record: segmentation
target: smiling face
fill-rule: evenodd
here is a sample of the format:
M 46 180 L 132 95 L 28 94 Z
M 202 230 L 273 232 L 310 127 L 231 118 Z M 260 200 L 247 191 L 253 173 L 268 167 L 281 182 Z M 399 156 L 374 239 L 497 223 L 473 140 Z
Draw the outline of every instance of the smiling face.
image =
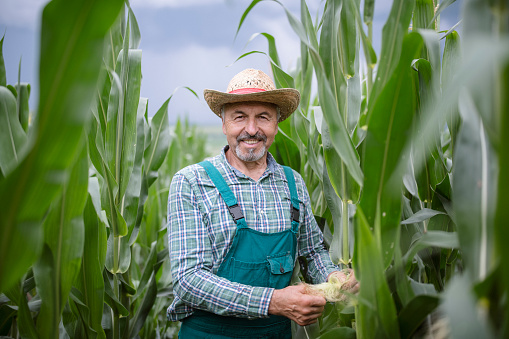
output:
M 265 156 L 268 149 L 273 142 L 278 130 L 277 123 L 277 110 L 275 105 L 267 103 L 253 102 L 242 102 L 225 105 L 224 109 L 223 124 L 222 128 L 234 157 L 244 163 L 255 162 L 261 159 Z

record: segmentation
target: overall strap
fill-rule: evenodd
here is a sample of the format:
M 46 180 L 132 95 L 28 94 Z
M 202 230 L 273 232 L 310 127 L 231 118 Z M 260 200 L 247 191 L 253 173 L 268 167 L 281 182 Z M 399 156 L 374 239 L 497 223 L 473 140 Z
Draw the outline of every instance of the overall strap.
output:
M 290 167 L 282 166 L 284 170 L 287 179 L 291 197 L 292 205 L 292 210 L 291 214 L 292 222 L 292 232 L 296 234 L 299 228 L 300 205 L 300 201 L 298 197 L 293 171 Z
M 247 228 L 246 222 L 240 207 L 233 193 L 227 184 L 220 172 L 208 161 L 203 161 L 198 164 L 205 169 L 208 175 L 218 190 L 222 198 L 225 202 L 229 211 L 229 212 L 232 217 L 238 228 Z

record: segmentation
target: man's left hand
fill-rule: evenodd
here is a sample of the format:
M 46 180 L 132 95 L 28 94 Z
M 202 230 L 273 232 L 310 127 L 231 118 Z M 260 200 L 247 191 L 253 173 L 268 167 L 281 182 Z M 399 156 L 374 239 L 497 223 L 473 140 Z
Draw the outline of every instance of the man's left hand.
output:
M 358 281 L 356 280 L 355 275 L 353 270 L 349 268 L 345 269 L 341 270 L 343 271 L 335 271 L 329 274 L 327 281 L 328 281 L 331 276 L 335 275 L 338 279 L 342 284 L 342 285 L 341 289 L 352 294 L 354 294 L 358 292 L 360 286 Z

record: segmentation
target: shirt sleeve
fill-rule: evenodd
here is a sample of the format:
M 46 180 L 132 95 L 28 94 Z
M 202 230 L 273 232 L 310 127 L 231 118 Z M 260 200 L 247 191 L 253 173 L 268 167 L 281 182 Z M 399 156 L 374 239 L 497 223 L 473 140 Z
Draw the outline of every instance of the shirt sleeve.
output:
M 254 318 L 267 317 L 269 305 L 273 292 L 273 288 L 255 287 L 231 282 L 212 273 L 213 259 L 211 244 L 207 231 L 207 218 L 204 218 L 202 208 L 197 199 L 196 193 L 186 176 L 179 172 L 174 177 L 170 186 L 168 205 L 168 229 L 171 269 L 174 293 L 179 299 L 192 308 L 199 309 L 226 316 L 234 316 L 248 318 Z
M 329 274 L 335 271 L 341 270 L 341 268 L 333 264 L 324 243 L 322 232 L 319 227 L 312 211 L 309 195 L 302 177 L 298 174 L 296 174 L 296 178 L 302 188 L 301 193 L 302 191 L 301 197 L 304 197 L 300 208 L 304 207 L 303 220 L 302 218 L 299 233 L 299 256 L 302 256 L 306 258 L 308 265 L 308 275 L 314 284 L 321 283 L 326 281 Z

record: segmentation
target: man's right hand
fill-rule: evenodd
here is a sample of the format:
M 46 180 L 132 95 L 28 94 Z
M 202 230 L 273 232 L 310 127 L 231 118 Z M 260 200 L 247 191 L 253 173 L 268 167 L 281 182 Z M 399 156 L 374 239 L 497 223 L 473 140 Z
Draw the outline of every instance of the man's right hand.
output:
M 280 315 L 284 316 L 294 321 L 299 325 L 303 326 L 311 324 L 316 322 L 318 317 L 323 313 L 326 301 L 323 297 L 314 295 L 306 294 L 304 285 L 298 285 L 294 286 L 290 286 L 279 290 L 274 290 L 269 307 L 269 314 Z

